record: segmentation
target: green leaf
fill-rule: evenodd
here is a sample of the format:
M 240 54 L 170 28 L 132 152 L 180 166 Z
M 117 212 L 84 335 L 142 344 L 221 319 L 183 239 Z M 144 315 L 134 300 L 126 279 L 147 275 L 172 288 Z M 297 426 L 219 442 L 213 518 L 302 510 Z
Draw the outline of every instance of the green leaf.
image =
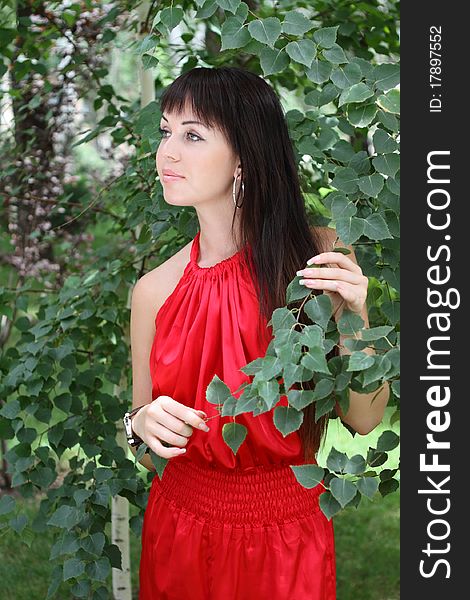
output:
M 336 448 L 332 447 L 329 453 L 327 460 L 327 466 L 330 471 L 338 472 L 343 473 L 345 472 L 345 468 L 348 461 L 347 455 L 343 452 L 339 452 Z
M 302 424 L 304 415 L 302 411 L 297 411 L 296 409 L 289 406 L 279 406 L 274 409 L 274 423 L 276 427 L 282 434 L 285 437 L 291 433 L 298 430 Z
M 350 217 L 346 218 L 335 219 L 336 230 L 341 240 L 346 244 L 352 244 L 364 233 L 365 220 L 357 217 Z
M 314 58 L 316 54 L 316 47 L 308 38 L 303 40 L 295 41 L 288 43 L 285 49 L 290 58 L 295 61 L 308 67 L 310 67 Z
M 149 51 L 153 49 L 157 46 L 159 42 L 159 38 L 155 35 L 150 34 L 145 37 L 137 48 L 137 52 L 140 54 L 144 54 Z
M 357 351 L 352 353 L 349 357 L 349 363 L 346 371 L 358 371 L 366 369 L 374 364 L 374 358 L 364 352 L 360 351 Z
M 75 507 L 67 505 L 61 505 L 52 515 L 47 522 L 48 525 L 52 525 L 57 527 L 66 529 L 70 529 L 79 523 L 83 516 L 82 511 Z
M 375 240 L 379 240 L 383 239 L 392 238 L 392 236 L 384 219 L 381 215 L 377 213 L 373 213 L 365 220 L 364 225 L 364 234 L 371 239 Z
M 290 282 L 287 288 L 286 293 L 286 304 L 288 305 L 296 301 L 304 298 L 309 295 L 312 291 L 311 289 L 299 283 L 301 277 L 297 276 Z
M 348 167 L 338 167 L 335 172 L 335 176 L 331 184 L 336 188 L 348 194 L 352 193 L 356 191 L 358 186 L 357 181 L 358 181 L 357 174 L 352 168 Z
M 393 114 L 385 112 L 379 109 L 377 114 L 379 121 L 383 124 L 385 128 L 397 134 L 399 129 L 398 119 Z
M 330 395 L 333 390 L 335 386 L 335 380 L 330 378 L 323 378 L 318 381 L 315 385 L 313 393 L 313 400 L 320 400 L 325 398 Z
M 392 382 L 391 387 L 392 390 L 394 395 L 399 398 L 400 398 L 400 381 L 398 380 L 396 380 Z M 392 421 L 391 424 L 392 425 L 393 425 Z
M 251 37 L 246 27 L 235 17 L 229 17 L 224 22 L 221 29 L 221 51 L 244 47 L 250 41 Z
M 272 324 L 274 334 L 278 329 L 290 328 L 296 324 L 296 319 L 293 314 L 289 309 L 285 307 L 281 307 L 274 310 L 270 321 Z
M 400 195 L 400 171 L 398 171 L 398 172 L 394 178 L 388 177 L 386 181 L 386 186 L 388 190 L 392 193 L 396 195 Z
M 388 154 L 381 155 L 372 159 L 372 163 L 374 167 L 379 173 L 392 177 L 394 177 L 400 167 L 400 156 L 396 153 L 390 153 Z
M 16 400 L 11 400 L 5 403 L 0 409 L 0 415 L 6 418 L 11 420 L 17 418 L 21 411 L 21 406 L 18 400 L 14 399 Z
M 258 19 L 251 21 L 248 25 L 248 29 L 252 37 L 261 43 L 266 44 L 272 47 L 281 34 L 281 23 L 277 17 L 269 17 L 264 19 Z
M 302 36 L 308 31 L 312 29 L 314 25 L 305 15 L 295 10 L 293 10 L 286 13 L 283 21 L 281 25 L 282 27 L 282 32 L 288 34 Z
M 375 477 L 361 477 L 356 483 L 357 488 L 361 494 L 366 496 L 371 499 L 377 491 L 379 484 L 379 480 Z
M 88 575 L 92 580 L 105 582 L 108 576 L 111 572 L 111 566 L 109 558 L 104 556 L 90 563 L 86 567 L 86 571 Z
M 375 174 L 365 176 L 358 179 L 358 185 L 360 190 L 365 194 L 370 197 L 376 198 L 382 189 L 384 185 L 384 178 L 378 173 L 373 173 Z
M 366 469 L 366 463 L 365 459 L 362 455 L 358 454 L 351 457 L 346 463 L 344 467 L 344 472 L 353 475 L 357 475 L 363 473 Z
M 146 70 L 153 68 L 158 66 L 160 61 L 155 57 L 147 54 L 146 54 L 142 56 L 142 61 L 143 69 Z
M 279 397 L 279 383 L 275 380 L 271 380 L 267 381 L 260 381 L 257 386 L 258 391 L 260 396 L 264 399 L 269 409 L 271 409 L 276 403 Z
M 259 372 L 263 370 L 265 363 L 265 358 L 261 357 L 254 360 L 241 367 L 240 370 L 247 375 L 254 375 Z
M 363 127 L 367 127 L 373 120 L 377 112 L 376 106 L 372 104 L 367 104 L 357 107 L 350 105 L 347 106 L 346 115 L 349 122 L 356 127 L 362 128 Z
M 348 167 L 352 168 L 358 175 L 365 174 L 369 174 L 370 170 L 370 159 L 366 151 L 362 150 L 356 153 L 355 153 L 348 163 Z
M 237 9 L 236 8 L 235 16 L 244 24 L 248 15 L 249 9 L 248 5 L 244 2 L 240 2 Z
M 332 201 L 330 209 L 334 220 L 351 217 L 357 213 L 357 209 L 354 203 L 349 200 L 345 195 L 339 194 Z
M 260 62 L 264 76 L 284 71 L 289 66 L 289 58 L 284 49 L 273 49 L 269 47 L 264 47 L 260 54 Z
M 237 399 L 233 396 L 231 396 L 227 398 L 223 404 L 222 409 L 221 416 L 225 417 L 228 416 L 235 416 L 235 415 L 237 411 L 238 403 Z
M 232 396 L 230 388 L 216 375 L 215 375 L 207 387 L 206 392 L 206 398 L 210 403 L 215 404 L 223 404 L 228 398 Z
M 386 132 L 382 129 L 378 128 L 375 132 L 373 136 L 373 143 L 375 150 L 378 154 L 385 154 L 393 152 L 398 148 L 397 142 Z
M 356 84 L 359 83 L 362 77 L 362 73 L 360 67 L 356 64 L 350 63 L 343 66 L 339 66 L 333 70 L 330 76 L 331 81 L 335 84 L 335 86 L 343 90 Z
M 340 107 L 345 104 L 362 102 L 374 95 L 372 91 L 365 83 L 361 82 L 356 84 L 349 88 L 343 90 L 339 99 L 338 106 Z
M 329 520 L 336 514 L 341 510 L 341 506 L 339 502 L 333 497 L 330 491 L 326 491 L 319 496 L 319 505 L 322 511 Z
M 244 425 L 233 422 L 225 423 L 222 428 L 222 435 L 225 442 L 232 450 L 234 454 L 237 454 L 238 449 L 245 439 L 247 434 L 247 429 Z
M 305 367 L 311 371 L 315 372 L 331 374 L 325 356 L 324 351 L 320 348 L 310 348 L 308 352 L 304 354 L 301 360 L 301 364 Z
M 387 461 L 388 457 L 387 453 L 379 451 L 371 447 L 369 447 L 367 455 L 367 463 L 373 468 L 381 465 Z
M 389 479 L 391 480 L 384 481 L 379 484 L 379 491 L 382 497 L 383 497 L 388 494 L 395 492 L 398 488 L 399 486 L 399 482 L 395 479 Z
M 69 579 L 74 578 L 78 578 L 84 573 L 85 569 L 85 562 L 77 558 L 70 558 L 65 561 L 63 565 L 63 581 L 67 581 Z
M 217 0 L 218 5 L 224 10 L 231 12 L 235 14 L 240 4 L 241 0 Z
M 171 6 L 163 9 L 160 16 L 161 23 L 166 26 L 169 33 L 182 21 L 184 14 L 183 9 L 179 7 L 175 7 Z
M 318 106 L 322 106 L 329 103 L 339 95 L 339 89 L 334 84 L 330 83 L 325 85 L 320 94 L 318 98 Z M 334 132 L 330 130 L 330 135 L 334 133 Z M 337 139 L 335 136 L 334 143 Z
M 366 371 L 363 375 L 362 384 L 366 386 L 375 381 L 382 379 L 386 374 L 389 370 L 391 366 L 391 362 L 386 355 L 374 355 L 374 365 Z
M 15 509 L 16 505 L 16 503 L 15 499 L 8 495 L 3 495 L 0 499 L 0 516 L 7 514 L 11 512 Z
M 337 64 L 349 62 L 343 50 L 339 45 L 335 43 L 328 49 L 323 50 L 323 55 L 325 59 L 332 63 Z
M 297 480 L 303 487 L 307 489 L 311 489 L 315 487 L 320 484 L 323 479 L 324 475 L 324 469 L 317 465 L 311 464 L 306 464 L 295 466 L 291 465 L 291 468 Z
M 348 309 L 344 309 L 339 319 L 337 324 L 337 328 L 340 333 L 344 335 L 354 335 L 361 330 L 364 326 L 364 321 L 360 315 Z
M 392 89 L 385 94 L 378 97 L 376 101 L 379 107 L 386 112 L 394 114 L 400 114 L 400 92 L 396 89 Z
M 332 65 L 328 62 L 323 60 L 315 59 L 312 62 L 310 69 L 306 72 L 307 78 L 317 84 L 325 83 L 329 78 L 331 74 L 332 70 Z
M 386 91 L 396 87 L 400 82 L 400 70 L 399 65 L 386 63 L 386 64 L 377 65 L 374 69 L 372 73 L 371 78 L 375 80 L 377 88 L 382 91 Z
M 299 338 L 302 345 L 306 346 L 310 348 L 321 348 L 323 345 L 323 334 L 322 330 L 318 325 L 314 324 L 315 325 L 309 325 L 304 327 Z
M 321 28 L 314 32 L 313 37 L 314 41 L 320 46 L 324 48 L 330 48 L 334 46 L 336 41 L 337 36 L 337 32 L 339 25 L 335 26 Z
M 390 326 L 378 326 L 370 328 L 363 330 L 361 336 L 362 336 L 362 340 L 367 341 L 372 341 L 376 340 L 381 339 L 387 336 L 394 328 Z
M 354 150 L 350 143 L 345 140 L 341 139 L 336 143 L 334 147 L 331 151 L 331 157 L 341 162 L 347 163 L 355 154 Z M 331 211 L 331 205 L 333 198 L 337 195 L 341 195 L 337 192 L 329 193 L 324 200 L 325 204 L 329 206 Z
M 330 490 L 333 496 L 340 504 L 343 509 L 345 505 L 353 499 L 356 494 L 357 490 L 356 486 L 350 481 L 344 478 L 335 477 L 331 480 L 330 485 Z
M 314 394 L 313 390 L 304 390 L 290 389 L 287 394 L 289 403 L 292 407 L 299 411 L 301 410 L 313 402 L 314 398 Z
M 278 357 L 266 356 L 262 359 L 263 361 L 263 366 L 261 372 L 264 378 L 269 379 L 273 378 L 277 376 L 281 373 L 282 369 L 282 362 Z
M 382 433 L 379 438 L 377 442 L 377 450 L 385 452 L 390 451 L 397 447 L 399 443 L 399 437 L 394 431 L 388 430 Z
M 331 397 L 324 398 L 317 401 L 315 405 L 315 423 L 324 415 L 330 412 L 334 408 L 336 403 L 335 398 L 330 396 Z

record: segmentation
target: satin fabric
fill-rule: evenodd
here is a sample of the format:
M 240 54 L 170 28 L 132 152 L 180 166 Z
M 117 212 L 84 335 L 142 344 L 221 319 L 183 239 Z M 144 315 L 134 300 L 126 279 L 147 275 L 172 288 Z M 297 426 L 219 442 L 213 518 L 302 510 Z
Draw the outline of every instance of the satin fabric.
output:
M 222 426 L 234 418 L 217 416 L 209 421 L 210 433 L 194 429 L 186 447 L 187 454 L 168 460 L 161 482 L 157 474 L 152 482 L 143 524 L 139 600 L 336 600 L 336 576 L 333 523 L 319 510 L 318 497 L 323 489 L 321 483 L 309 491 L 298 483 L 289 465 L 303 465 L 303 450 L 298 430 L 284 437 L 274 425 L 271 411 L 254 417 L 251 413 L 237 415 L 235 420 L 248 428 L 247 436 L 235 455 L 223 439 Z M 259 327 L 257 297 L 242 250 L 211 267 L 199 267 L 199 231 L 192 242 L 189 261 L 178 284 L 157 313 L 155 320 L 155 334 L 149 361 L 152 383 L 152 398 L 167 395 L 184 404 L 205 411 L 209 418 L 219 412 L 205 397 L 206 388 L 215 374 L 224 381 L 235 395 L 241 383 L 252 379 L 238 369 L 264 354 L 273 334 L 270 326 Z M 282 396 L 276 406 L 287 405 L 287 398 Z

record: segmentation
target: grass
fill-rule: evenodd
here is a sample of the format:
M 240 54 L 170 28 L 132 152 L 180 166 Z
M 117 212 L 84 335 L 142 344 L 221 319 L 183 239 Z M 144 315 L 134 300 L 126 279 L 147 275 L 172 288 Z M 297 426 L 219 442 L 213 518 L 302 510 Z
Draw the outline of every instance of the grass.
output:
M 400 496 L 398 491 L 383 498 L 378 493 L 372 502 L 363 497 L 358 508 L 348 508 L 333 517 L 335 534 L 337 573 L 337 600 L 399 600 L 399 518 Z M 46 598 L 50 577 L 54 564 L 49 561 L 50 550 L 55 540 L 51 531 L 33 539 L 30 547 L 23 543 L 17 535 L 8 529 L 0 532 L 0 579 L 2 583 L 1 600 L 42 600 Z M 368 447 L 374 445 L 382 431 L 389 428 L 388 420 L 393 411 L 387 408 L 384 422 L 367 436 L 351 436 L 338 420 L 331 421 L 325 444 L 318 456 L 318 464 L 325 464 L 329 450 L 333 445 L 337 450 L 346 452 L 350 456 L 359 453 L 365 454 Z M 134 600 L 138 597 L 138 572 L 140 556 L 140 539 L 130 532 L 131 556 L 131 578 Z M 38 502 L 32 499 L 17 500 L 23 512 L 31 520 L 37 512 Z M 68 585 L 64 583 L 60 586 L 56 598 L 60 600 L 75 600 Z M 389 460 L 379 468 L 390 468 L 397 465 L 399 452 L 398 448 L 389 453 Z M 130 516 L 137 514 L 137 508 L 130 506 Z M 108 524 L 106 530 L 109 536 L 112 527 Z M 398 424 L 391 428 L 398 432 Z M 111 580 L 107 589 L 111 590 Z

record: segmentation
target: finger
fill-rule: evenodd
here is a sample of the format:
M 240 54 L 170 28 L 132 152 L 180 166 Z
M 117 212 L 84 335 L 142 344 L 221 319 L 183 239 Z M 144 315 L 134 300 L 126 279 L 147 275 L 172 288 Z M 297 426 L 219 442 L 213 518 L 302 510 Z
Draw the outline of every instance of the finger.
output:
M 307 265 L 316 264 L 321 264 L 330 263 L 335 264 L 351 271 L 362 274 L 362 270 L 359 265 L 353 262 L 350 258 L 343 254 L 338 252 L 323 252 L 307 260 Z
M 308 288 L 313 289 L 322 289 L 332 291 L 337 291 L 338 286 L 338 282 L 331 280 L 309 279 L 299 279 L 299 284 L 303 285 Z
M 154 453 L 166 459 L 169 459 L 186 453 L 186 448 L 181 448 L 167 447 L 163 445 L 159 439 L 155 437 L 147 444 Z
M 305 269 L 297 271 L 297 276 L 325 279 L 333 279 L 345 281 L 355 284 L 361 283 L 362 277 L 357 274 L 344 269 L 330 268 L 324 268 L 320 269 L 316 268 L 305 268 Z
M 362 290 L 358 291 L 358 287 L 344 282 L 340 282 L 338 285 L 338 293 L 349 303 L 356 303 L 363 304 L 366 300 L 367 294 L 364 294 Z
M 153 423 L 149 428 L 150 434 L 156 437 L 162 442 L 166 442 L 172 446 L 179 447 L 185 447 L 188 442 L 188 437 L 183 436 L 179 435 L 168 429 L 163 425 L 159 423 Z
M 191 436 L 193 432 L 193 427 L 186 423 L 185 423 L 165 410 L 163 407 L 159 407 L 155 416 L 155 422 L 160 424 L 172 431 L 176 434 L 187 437 Z
M 160 406 L 165 410 L 187 424 L 200 429 L 204 429 L 206 426 L 204 421 L 192 408 L 188 407 L 183 404 L 178 402 L 169 396 L 161 396 Z

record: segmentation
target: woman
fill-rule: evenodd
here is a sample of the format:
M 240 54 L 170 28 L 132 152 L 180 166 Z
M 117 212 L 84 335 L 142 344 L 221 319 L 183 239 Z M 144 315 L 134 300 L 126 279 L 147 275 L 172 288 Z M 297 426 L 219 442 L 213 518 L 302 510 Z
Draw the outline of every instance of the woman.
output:
M 132 431 L 158 455 L 169 459 L 161 480 L 154 476 L 144 517 L 140 571 L 140 600 L 334 600 L 336 596 L 333 522 L 327 520 L 317 504 L 322 485 L 307 490 L 297 482 L 290 465 L 304 464 L 309 455 L 312 461 L 325 431 L 327 415 L 314 424 L 313 405 L 306 409 L 302 429 L 283 437 L 273 424 L 271 412 L 222 417 L 204 393 L 215 374 L 235 392 L 243 382 L 251 380 L 239 368 L 265 353 L 273 332 L 267 324 L 274 308 L 285 305 L 285 288 L 308 259 L 333 246 L 308 225 L 293 152 L 282 108 L 274 91 L 262 78 L 240 68 L 195 68 L 181 75 L 165 91 L 161 100 L 161 140 L 155 161 L 167 204 L 195 207 L 200 230 L 189 244 L 137 282 L 132 296 L 131 327 L 134 407 L 142 406 L 132 418 Z M 347 256 L 327 252 L 318 256 L 323 263 L 334 262 L 337 268 L 304 270 L 306 286 L 329 294 L 337 307 L 341 303 L 365 317 L 366 280 L 357 264 Z M 386 402 L 377 398 L 369 412 L 351 410 L 341 418 L 362 432 L 381 420 Z M 234 420 L 248 428 L 248 434 L 235 455 L 223 439 L 221 426 Z M 154 471 L 149 455 L 141 463 Z M 286 395 L 275 406 L 287 405 Z M 311 279 L 319 270 L 323 279 Z

